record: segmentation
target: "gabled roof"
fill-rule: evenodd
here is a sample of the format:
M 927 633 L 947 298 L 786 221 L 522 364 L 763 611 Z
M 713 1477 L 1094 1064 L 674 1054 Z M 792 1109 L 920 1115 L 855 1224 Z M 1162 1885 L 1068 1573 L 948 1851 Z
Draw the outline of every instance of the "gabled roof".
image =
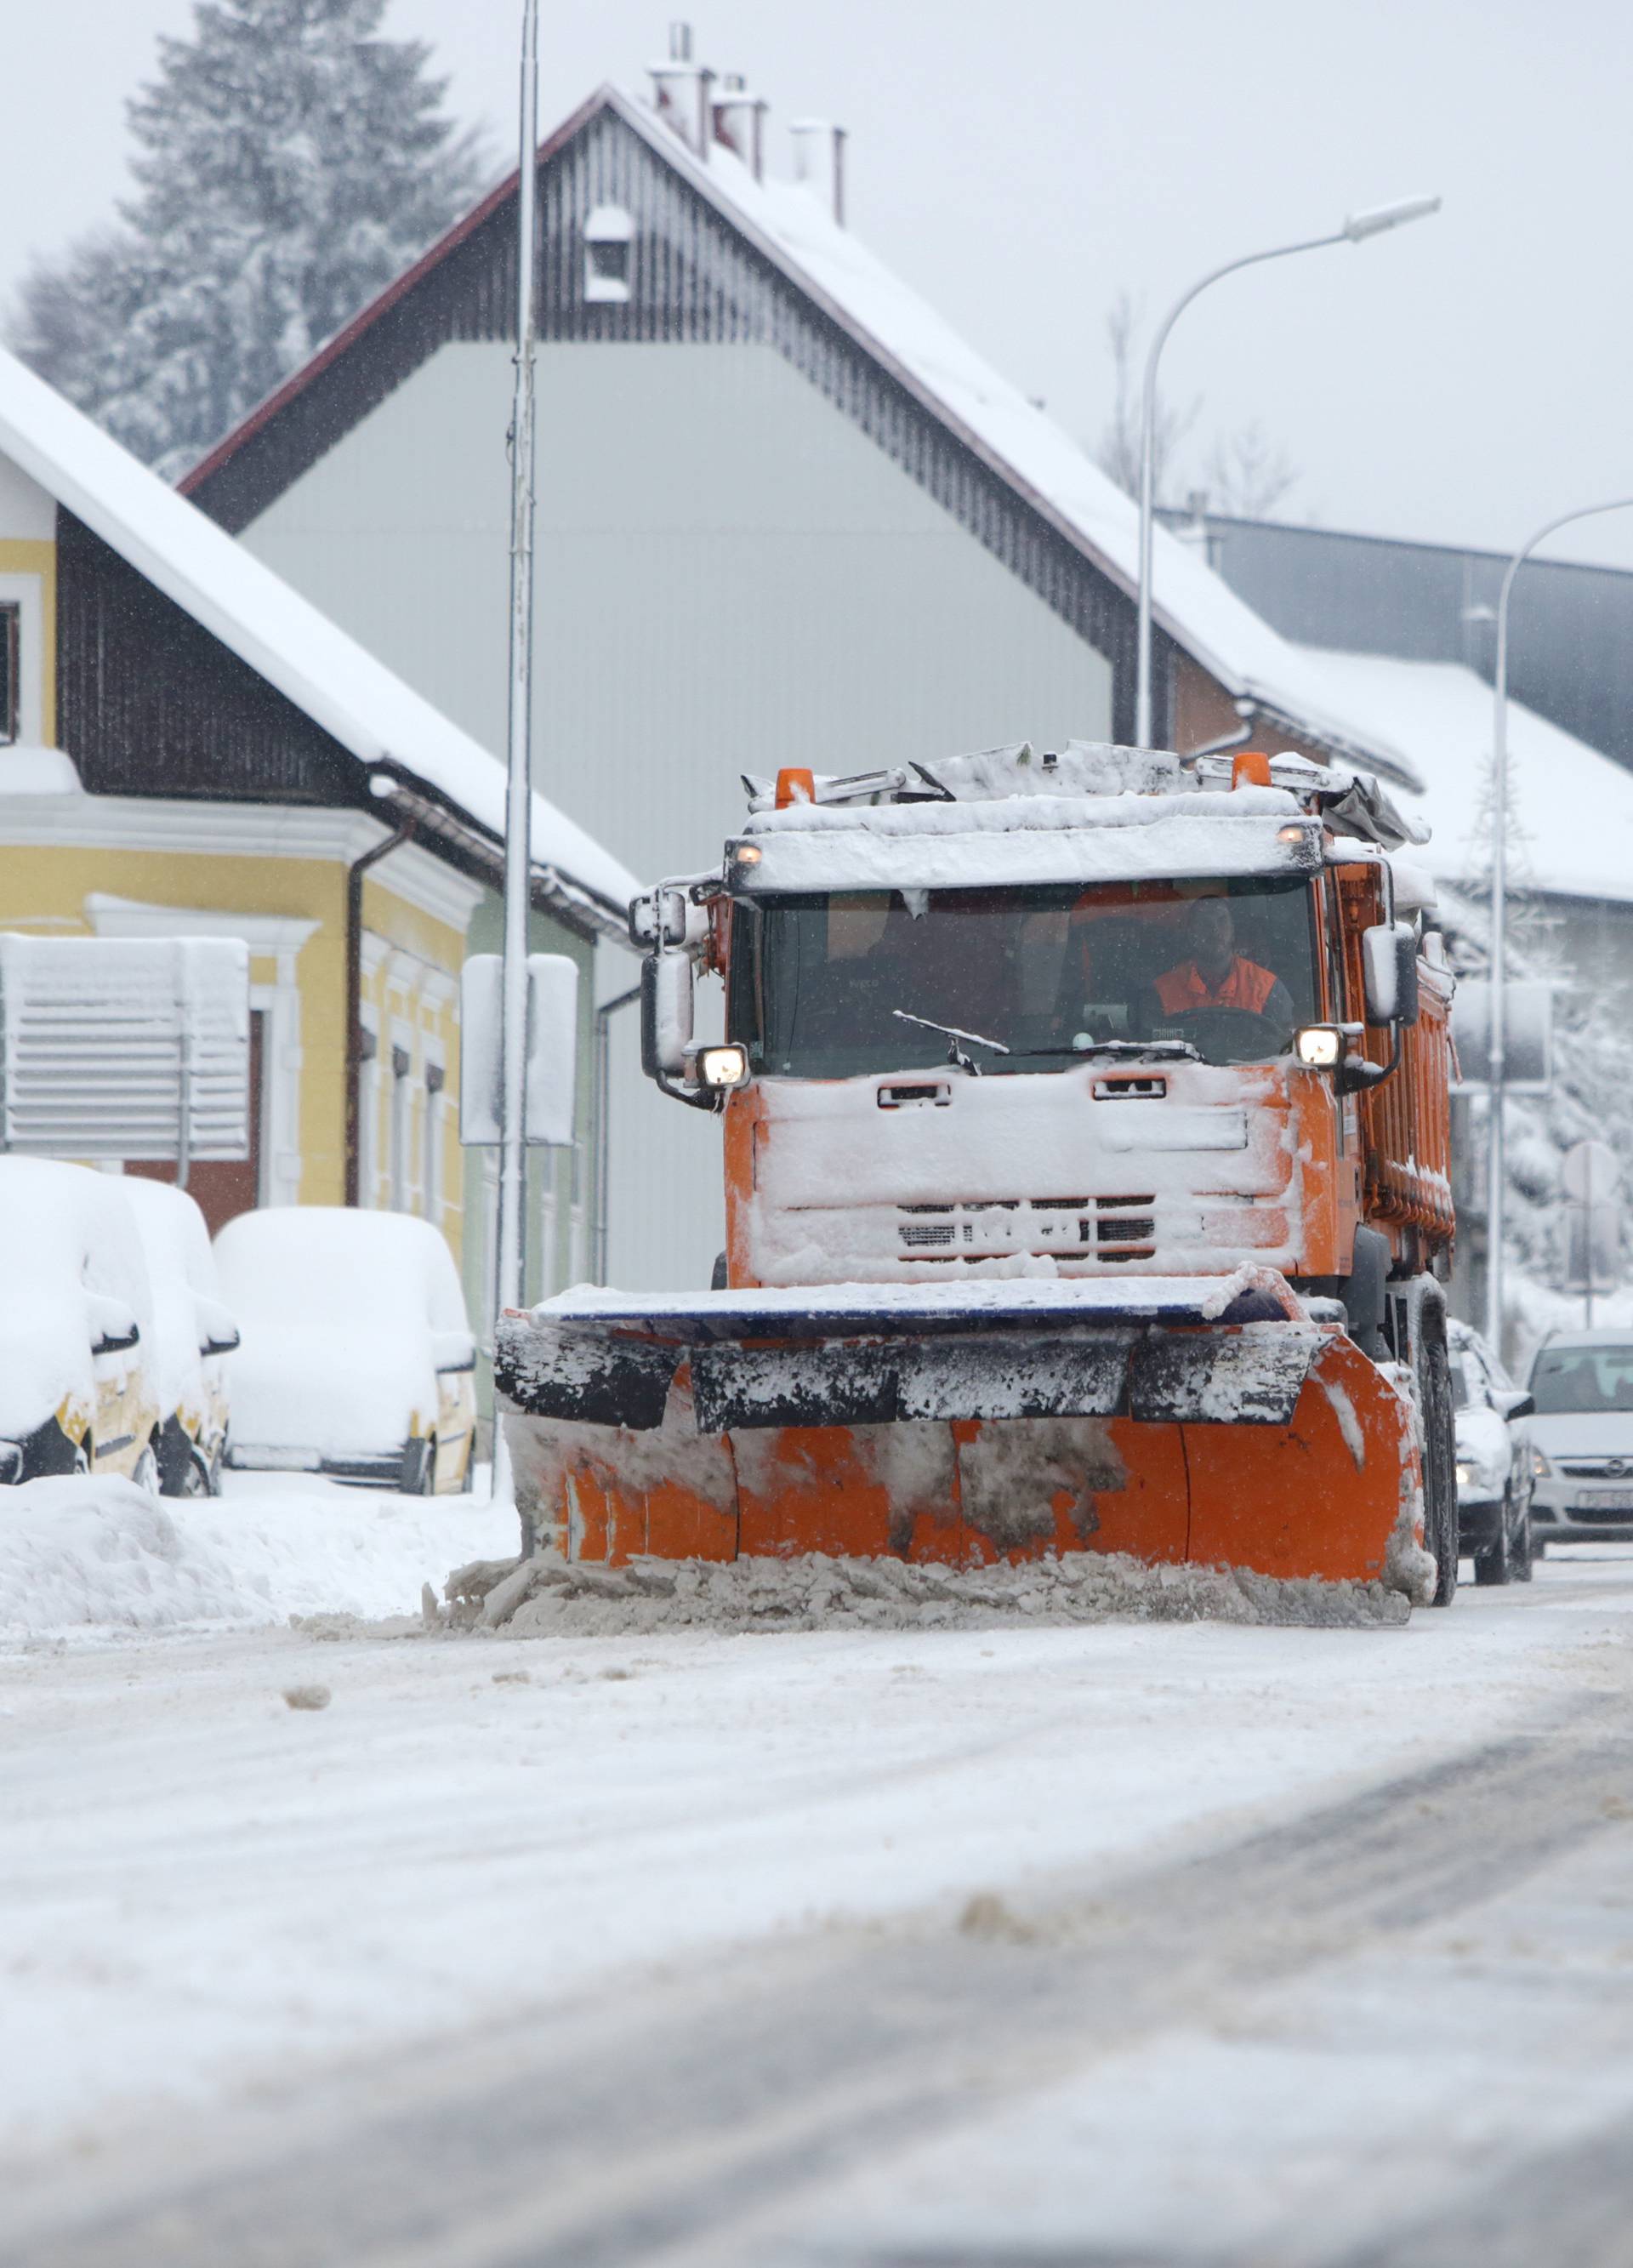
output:
M 644 105 L 616 88 L 605 85 L 540 146 L 542 167 L 601 113 L 611 113 L 815 308 L 1113 585 L 1131 597 L 1137 583 L 1137 508 L 1063 429 L 980 357 L 947 323 L 831 217 L 817 196 L 804 186 L 755 180 L 728 148 L 716 144 L 706 165 Z M 1267 722 L 1412 784 L 1416 776 L 1403 751 L 1350 718 L 1310 655 L 1282 637 L 1241 600 L 1193 549 L 1159 526 L 1154 535 L 1153 615 L 1159 626 L 1234 698 L 1251 703 Z M 321 374 L 343 357 L 517 194 L 514 172 L 304 367 L 275 392 L 183 479 L 186 493 L 202 489 Z
M 1305 648 L 1359 726 L 1388 737 L 1403 747 L 1424 779 L 1422 795 L 1400 798 L 1403 810 L 1427 821 L 1433 831 L 1429 844 L 1407 855 L 1445 883 L 1482 883 L 1490 870 L 1493 696 L 1491 688 L 1466 665 Z M 1512 700 L 1508 711 L 1510 791 L 1510 887 L 1514 890 L 1633 903 L 1633 776 L 1613 760 Z
M 429 803 L 503 841 L 506 776 L 498 761 L 8 352 L 0 351 L 0 453 L 353 755 L 362 766 L 403 777 Z M 535 862 L 592 899 L 604 925 L 622 911 L 638 885 L 619 862 L 552 804 L 535 793 L 532 827 Z

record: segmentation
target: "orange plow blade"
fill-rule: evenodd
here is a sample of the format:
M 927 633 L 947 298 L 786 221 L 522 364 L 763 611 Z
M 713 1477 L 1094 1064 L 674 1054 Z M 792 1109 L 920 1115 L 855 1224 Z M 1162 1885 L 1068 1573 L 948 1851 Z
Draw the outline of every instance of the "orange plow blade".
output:
M 1006 1297 L 968 1303 L 881 1299 L 863 1313 L 783 1307 L 740 1294 L 732 1307 L 541 1312 L 506 1324 L 497 1365 L 519 1503 L 539 1538 L 572 1559 L 616 1565 L 636 1556 L 712 1560 L 817 1552 L 974 1566 L 1088 1550 L 1160 1562 L 1234 1566 L 1276 1577 L 1410 1583 L 1422 1528 L 1416 1410 L 1398 1373 L 1373 1364 L 1335 1324 L 1312 1322 L 1277 1278 L 1229 1297 L 1195 1283 L 1165 1302 L 1129 1293 L 1086 1307 L 1072 1286 L 1006 1286 Z

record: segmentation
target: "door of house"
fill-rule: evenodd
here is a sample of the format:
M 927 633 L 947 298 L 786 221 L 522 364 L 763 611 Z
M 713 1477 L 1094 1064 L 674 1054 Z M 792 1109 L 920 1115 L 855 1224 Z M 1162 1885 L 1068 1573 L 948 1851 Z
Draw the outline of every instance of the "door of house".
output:
M 249 1156 L 244 1160 L 197 1160 L 191 1164 L 187 1188 L 202 1211 L 212 1238 L 227 1221 L 255 1207 L 260 1201 L 263 1091 L 264 1010 L 252 1010 L 249 1041 Z M 129 1161 L 125 1169 L 129 1174 L 173 1183 L 176 1169 L 173 1160 Z

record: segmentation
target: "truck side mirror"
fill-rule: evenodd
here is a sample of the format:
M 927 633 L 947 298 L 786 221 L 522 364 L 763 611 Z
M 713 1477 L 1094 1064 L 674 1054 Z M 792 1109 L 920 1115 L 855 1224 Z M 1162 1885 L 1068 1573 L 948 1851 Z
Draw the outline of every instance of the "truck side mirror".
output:
M 690 957 L 682 951 L 662 951 L 647 956 L 641 966 L 641 1033 L 643 1068 L 648 1079 L 680 1078 L 684 1073 L 693 1033 L 694 971 Z
M 1417 939 L 1409 924 L 1380 924 L 1368 928 L 1362 936 L 1364 986 L 1366 1021 L 1373 1027 L 1416 1024 L 1419 1014 Z

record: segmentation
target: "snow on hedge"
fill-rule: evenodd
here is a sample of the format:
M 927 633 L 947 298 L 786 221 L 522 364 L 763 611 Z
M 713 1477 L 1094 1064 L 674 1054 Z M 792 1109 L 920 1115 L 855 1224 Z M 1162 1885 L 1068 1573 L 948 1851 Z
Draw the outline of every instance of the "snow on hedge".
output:
M 292 1615 L 338 1611 L 370 1618 L 417 1610 L 423 1584 L 439 1587 L 451 1564 L 477 1553 L 514 1550 L 514 1511 L 481 1498 L 408 1499 L 381 1492 L 256 1478 L 218 1499 L 158 1499 L 121 1478 L 48 1478 L 0 1491 L 0 1641 L 74 1635 L 107 1636 L 194 1625 L 279 1622 Z

